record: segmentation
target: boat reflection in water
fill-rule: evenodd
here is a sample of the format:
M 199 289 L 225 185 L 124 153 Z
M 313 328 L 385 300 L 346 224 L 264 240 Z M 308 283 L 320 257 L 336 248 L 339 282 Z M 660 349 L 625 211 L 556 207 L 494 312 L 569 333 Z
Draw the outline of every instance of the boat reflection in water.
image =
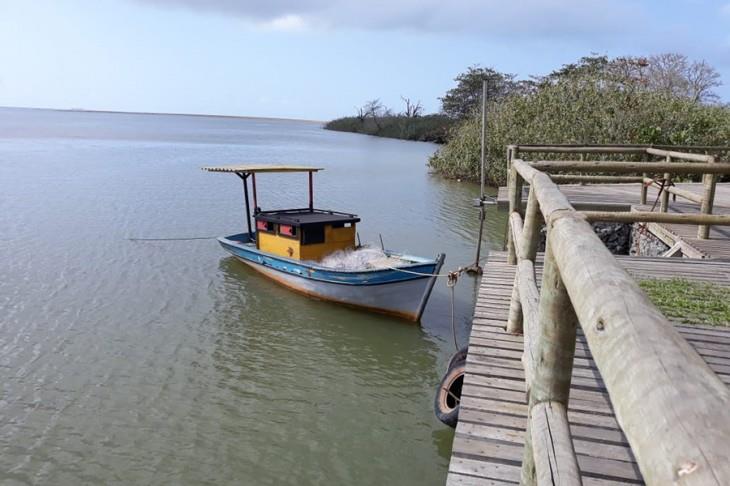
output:
M 287 287 L 315 298 L 397 316 L 414 321 L 420 320 L 445 257 L 442 253 L 433 259 L 408 255 L 384 249 L 380 258 L 369 261 L 361 268 L 334 268 L 323 264 L 324 259 L 336 252 L 356 252 L 361 249 L 356 243 L 356 224 L 361 220 L 356 215 L 328 210 L 315 209 L 313 203 L 313 173 L 323 169 L 303 166 L 235 165 L 203 168 L 208 171 L 234 173 L 243 180 L 247 215 L 248 232 L 218 238 L 221 245 L 238 259 L 264 275 Z M 309 204 L 308 208 L 261 211 L 257 204 L 256 173 L 280 173 L 284 172 L 307 172 L 309 177 Z M 252 185 L 255 231 L 251 227 L 248 182 L 250 177 Z

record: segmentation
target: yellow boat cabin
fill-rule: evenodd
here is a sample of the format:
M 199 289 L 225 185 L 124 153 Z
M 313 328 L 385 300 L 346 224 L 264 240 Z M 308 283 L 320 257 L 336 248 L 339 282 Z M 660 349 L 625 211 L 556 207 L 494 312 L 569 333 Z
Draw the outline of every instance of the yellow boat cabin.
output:
M 311 260 L 318 261 L 334 251 L 356 249 L 356 223 L 360 221 L 357 215 L 327 210 L 315 209 L 313 205 L 313 173 L 323 169 L 316 167 L 289 165 L 276 165 L 245 164 L 239 165 L 204 167 L 206 171 L 234 173 L 243 180 L 248 233 L 255 242 L 258 250 L 277 256 L 299 260 Z M 262 211 L 258 206 L 256 184 L 256 173 L 292 173 L 295 172 L 308 172 L 309 192 L 309 207 L 302 209 L 288 209 L 268 211 Z M 253 196 L 253 217 L 256 231 L 252 231 L 248 187 L 250 177 Z
M 340 250 L 350 250 L 356 247 L 356 223 L 361 220 L 355 215 L 344 213 L 307 208 L 301 209 L 270 211 L 260 211 L 255 214 L 256 228 L 256 243 L 259 250 L 280 256 L 300 260 L 319 260 L 331 253 Z

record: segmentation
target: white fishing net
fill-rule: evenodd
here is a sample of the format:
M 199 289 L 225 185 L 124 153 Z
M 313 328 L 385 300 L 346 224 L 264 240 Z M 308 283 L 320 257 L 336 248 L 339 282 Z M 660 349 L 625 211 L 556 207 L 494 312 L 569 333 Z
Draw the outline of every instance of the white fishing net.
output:
M 356 250 L 337 251 L 323 258 L 318 264 L 331 269 L 348 271 L 367 270 L 394 266 L 402 262 L 397 258 L 390 258 L 381 249 L 367 248 L 361 248 Z

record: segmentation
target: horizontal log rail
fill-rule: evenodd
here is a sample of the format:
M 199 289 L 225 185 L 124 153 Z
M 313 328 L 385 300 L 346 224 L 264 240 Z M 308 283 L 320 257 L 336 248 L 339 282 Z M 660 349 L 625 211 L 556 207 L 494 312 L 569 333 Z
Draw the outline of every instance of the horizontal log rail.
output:
M 651 155 L 674 158 L 682 160 L 690 161 L 703 162 L 713 162 L 715 157 L 708 155 L 696 154 L 683 152 L 679 152 L 670 150 L 665 150 L 654 148 L 647 148 L 646 153 Z
M 730 484 L 730 463 L 725 456 L 730 447 L 730 392 L 617 262 L 593 231 L 589 221 L 652 222 L 730 225 L 730 216 L 721 215 L 642 212 L 577 212 L 544 169 L 555 170 L 555 162 L 528 163 L 516 157 L 520 151 L 511 149 L 509 238 L 511 263 L 518 265 L 507 328 L 508 332 L 525 334 L 524 365 L 529 406 L 522 474 L 523 484 L 582 484 L 566 414 L 575 349 L 576 327 L 580 326 L 609 393 L 617 419 L 632 448 L 645 482 L 651 485 L 682 483 L 687 485 Z M 542 283 L 538 292 L 535 275 L 535 258 L 541 220 L 547 223 L 547 238 Z M 639 173 L 666 172 L 684 164 L 643 162 L 630 170 Z M 692 161 L 693 173 L 711 169 L 719 173 L 730 173 L 730 164 Z M 558 165 L 560 170 L 582 170 L 599 163 L 572 162 L 570 167 Z M 530 184 L 526 209 L 522 207 L 522 183 Z M 604 166 L 595 171 L 611 172 Z M 632 162 L 607 162 L 628 165 Z
M 550 177 L 552 181 L 559 184 L 574 183 L 634 183 L 636 182 L 643 183 L 645 179 L 643 176 L 615 176 L 595 175 L 551 174 Z
M 693 202 L 701 204 L 703 200 L 703 197 L 690 191 L 685 190 L 672 186 L 666 186 L 662 187 L 661 183 L 656 180 L 646 177 L 642 178 L 644 184 L 651 185 L 664 190 L 671 194 L 678 196 Z
M 548 172 L 575 171 L 585 172 L 642 173 L 664 174 L 666 171 L 675 174 L 726 174 L 730 172 L 730 163 L 723 162 L 707 163 L 683 162 L 676 163 L 658 162 L 636 162 L 614 161 L 536 161 L 529 164 L 537 170 Z
M 521 152 L 541 153 L 600 153 L 604 150 L 609 151 L 604 153 L 645 153 L 647 149 L 653 148 L 653 149 L 691 152 L 698 151 L 717 154 L 717 153 L 730 152 L 730 146 L 710 146 L 666 145 L 640 144 L 551 144 L 547 145 L 533 144 L 528 144 L 524 145 L 511 145 L 510 148 L 515 149 Z
M 673 224 L 700 224 L 718 226 L 730 226 L 730 215 L 680 214 L 682 213 L 667 213 L 636 211 L 622 212 L 600 211 L 581 211 L 581 214 L 590 222 L 597 222 L 638 223 L 643 222 Z

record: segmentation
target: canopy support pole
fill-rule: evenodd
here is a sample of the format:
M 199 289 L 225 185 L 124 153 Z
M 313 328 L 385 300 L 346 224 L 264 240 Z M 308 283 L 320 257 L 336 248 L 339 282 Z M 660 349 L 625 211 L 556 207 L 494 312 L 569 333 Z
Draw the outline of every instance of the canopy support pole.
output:
M 308 172 L 309 176 L 309 211 L 313 211 L 314 207 L 313 202 L 313 173 L 314 172 L 310 171 Z
M 249 173 L 243 173 L 235 172 L 241 178 L 243 183 L 245 204 L 246 212 L 246 222 L 248 230 L 249 235 L 253 238 L 253 234 L 251 225 L 249 200 L 247 180 Z
M 255 173 L 251 173 L 252 183 L 252 190 L 253 202 L 254 213 L 255 215 L 258 211 L 257 194 L 256 184 L 256 180 Z

